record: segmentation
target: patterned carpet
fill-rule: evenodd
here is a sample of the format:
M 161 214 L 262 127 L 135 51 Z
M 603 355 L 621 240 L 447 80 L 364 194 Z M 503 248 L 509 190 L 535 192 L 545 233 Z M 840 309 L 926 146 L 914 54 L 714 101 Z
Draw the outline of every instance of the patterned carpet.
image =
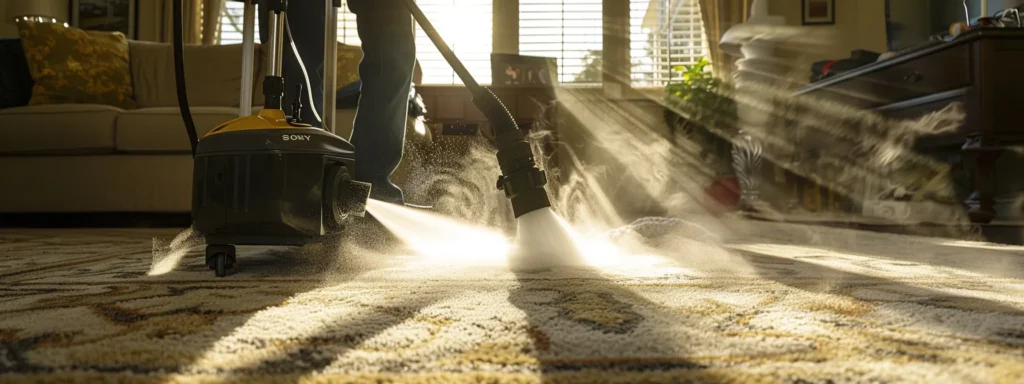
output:
M 187 254 L 174 251 L 189 239 L 174 239 L 179 230 L 8 230 L 0 233 L 0 382 L 204 382 L 529 383 L 754 382 L 821 383 L 857 382 L 974 383 L 1024 383 L 1024 250 L 994 245 L 768 223 L 724 223 L 730 230 L 721 246 L 693 240 L 684 233 L 641 245 L 631 241 L 627 250 L 595 261 L 594 268 L 512 273 L 500 255 L 446 259 L 443 254 L 389 256 L 345 248 L 343 258 L 324 247 L 300 250 L 241 248 L 238 271 L 219 280 L 203 264 L 200 247 Z

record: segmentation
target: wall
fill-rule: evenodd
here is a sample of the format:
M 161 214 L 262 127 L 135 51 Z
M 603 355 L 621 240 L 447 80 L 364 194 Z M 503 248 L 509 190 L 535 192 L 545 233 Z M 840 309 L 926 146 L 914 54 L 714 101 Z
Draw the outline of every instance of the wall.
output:
M 885 0 L 835 0 L 835 25 L 827 26 L 803 26 L 811 33 L 831 34 L 835 40 L 823 46 L 828 47 L 813 58 L 818 60 L 841 57 L 847 57 L 853 49 L 864 49 L 880 52 L 886 51 L 885 8 Z M 802 0 L 770 0 L 770 13 L 785 17 L 788 26 L 801 26 L 801 8 Z
M 148 0 L 139 2 L 139 8 L 137 11 L 137 19 L 138 39 L 148 41 L 161 41 L 163 36 L 163 29 L 165 16 L 169 17 L 163 10 L 165 1 Z
M 864 49 L 877 52 L 885 52 L 887 47 L 885 23 L 885 0 L 835 0 L 835 25 L 802 26 L 801 9 L 802 0 L 769 0 L 769 13 L 785 18 L 787 27 L 799 29 L 801 36 L 810 37 L 809 41 L 784 43 L 776 54 L 777 58 L 789 63 L 790 69 L 784 76 L 789 83 L 779 86 L 796 89 L 807 85 L 810 81 L 812 64 L 819 61 L 845 58 L 850 56 L 851 50 Z
M 0 38 L 7 38 L 18 37 L 18 31 L 14 24 L 9 21 L 8 15 L 6 15 L 7 7 L 7 2 L 22 1 L 40 1 L 38 2 L 48 1 L 54 3 L 58 9 L 64 10 L 60 15 L 54 15 L 66 21 L 67 21 L 67 0 L 0 0 Z
M 814 47 L 800 47 L 800 57 L 793 60 L 793 80 L 804 83 L 809 74 L 810 63 L 821 60 L 845 58 L 855 49 L 864 49 L 879 52 L 887 52 L 886 11 L 886 0 L 835 0 L 836 24 L 828 26 L 801 26 L 801 5 L 803 0 L 769 0 L 769 9 L 772 14 L 785 17 L 787 25 L 806 29 L 809 33 L 823 36 L 822 41 Z M 924 18 L 928 13 L 920 8 L 929 6 L 930 0 L 911 1 L 907 0 L 889 0 L 908 9 L 903 10 L 905 14 L 921 13 Z M 988 0 L 989 16 L 1003 9 L 1024 4 L 1024 0 Z M 979 17 L 980 4 L 978 0 L 968 0 L 968 5 L 971 10 L 972 20 Z M 941 0 L 943 7 L 948 7 L 948 3 L 958 3 L 958 0 Z M 930 6 L 936 9 L 940 5 L 934 4 Z M 902 18 L 906 20 L 914 20 L 908 17 Z
M 159 40 L 163 33 L 163 24 L 164 12 L 159 8 L 162 8 L 164 1 L 148 0 L 139 1 L 138 10 L 137 22 L 139 33 L 139 39 L 152 41 Z M 10 38 L 18 36 L 17 28 L 12 24 L 8 22 L 8 18 L 6 14 L 7 8 L 7 2 L 14 1 L 50 1 L 59 4 L 62 9 L 66 9 L 67 0 L 0 0 L 0 38 Z M 58 16 L 66 21 L 70 21 L 66 12 Z

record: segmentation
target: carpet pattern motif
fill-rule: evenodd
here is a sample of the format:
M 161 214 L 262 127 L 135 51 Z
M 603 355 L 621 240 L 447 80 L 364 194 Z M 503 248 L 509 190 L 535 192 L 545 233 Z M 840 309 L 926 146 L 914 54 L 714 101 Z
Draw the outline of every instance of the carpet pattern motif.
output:
M 994 245 L 771 224 L 731 225 L 734 234 L 720 246 L 688 240 L 686 236 L 666 237 L 616 264 L 613 260 L 592 268 L 512 273 L 496 259 L 448 264 L 439 259 L 415 255 L 386 257 L 367 253 L 358 262 L 327 256 L 322 252 L 240 248 L 238 272 L 219 280 L 203 264 L 201 248 L 192 249 L 168 274 L 148 275 L 154 263 L 168 256 L 168 244 L 178 231 L 146 230 L 6 231 L 0 234 L 0 382 L 282 382 L 507 383 L 554 382 L 593 383 L 688 382 L 915 382 L 1024 383 L 1024 250 Z

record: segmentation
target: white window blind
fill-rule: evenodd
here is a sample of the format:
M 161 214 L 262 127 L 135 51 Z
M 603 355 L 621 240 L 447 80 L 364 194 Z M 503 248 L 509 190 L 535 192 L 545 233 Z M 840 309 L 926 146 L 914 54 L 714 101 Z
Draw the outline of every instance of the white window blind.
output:
M 480 84 L 489 84 L 491 78 L 490 69 L 490 56 L 492 49 L 492 0 L 418 0 L 417 4 L 450 48 Z M 423 84 L 462 85 L 461 81 L 422 29 L 416 26 L 416 55 L 423 74 Z M 360 45 L 358 34 L 356 16 L 347 9 L 347 1 L 343 1 L 343 10 L 339 14 L 338 29 L 339 41 L 348 45 Z
M 481 84 L 489 84 L 491 79 L 490 56 L 492 49 L 492 0 L 418 0 L 417 3 L 427 18 L 439 33 L 442 38 L 465 66 L 472 76 Z M 423 84 L 450 84 L 461 85 L 462 81 L 451 68 L 426 34 L 417 25 L 416 30 L 416 46 L 417 58 L 423 73 Z
M 242 39 L 243 20 L 244 10 L 244 2 L 226 1 L 221 13 L 220 34 L 220 44 L 242 44 Z M 355 15 L 348 10 L 347 1 L 342 0 L 342 6 L 339 10 L 337 27 L 338 31 L 338 41 L 344 44 L 351 45 L 359 45 L 358 33 L 356 27 L 356 20 Z M 258 43 L 259 36 L 259 24 L 255 22 L 255 35 Z
M 339 9 L 337 27 L 338 41 L 347 45 L 358 46 L 360 45 L 355 14 L 351 13 L 348 7 L 348 0 L 343 0 L 341 8 Z
M 220 24 L 219 43 L 226 45 L 242 43 L 243 20 L 244 12 L 244 3 L 233 1 L 226 1 L 222 7 L 221 11 Z M 258 22 L 255 23 L 256 31 L 256 40 L 258 43 L 259 30 Z
M 519 0 L 519 55 L 551 57 L 558 59 L 559 83 L 600 83 L 602 74 L 601 59 L 603 36 L 603 13 L 601 0 Z
M 671 80 L 679 80 L 671 78 L 673 66 L 686 66 L 694 64 L 707 55 L 707 46 L 698 0 L 630 0 L 630 45 L 632 64 L 632 86 L 642 87 L 647 86 L 663 86 Z

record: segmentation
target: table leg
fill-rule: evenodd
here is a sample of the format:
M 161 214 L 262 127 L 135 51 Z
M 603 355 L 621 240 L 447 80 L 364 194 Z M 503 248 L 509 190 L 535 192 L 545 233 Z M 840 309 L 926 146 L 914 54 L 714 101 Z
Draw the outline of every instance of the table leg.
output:
M 994 138 L 984 135 L 969 136 L 962 149 L 965 161 L 970 166 L 973 191 L 965 202 L 968 210 L 968 216 L 972 223 L 980 223 L 985 224 L 989 223 L 995 218 L 996 214 L 994 207 L 995 172 L 996 162 L 1002 153 L 1000 148 L 993 144 Z

